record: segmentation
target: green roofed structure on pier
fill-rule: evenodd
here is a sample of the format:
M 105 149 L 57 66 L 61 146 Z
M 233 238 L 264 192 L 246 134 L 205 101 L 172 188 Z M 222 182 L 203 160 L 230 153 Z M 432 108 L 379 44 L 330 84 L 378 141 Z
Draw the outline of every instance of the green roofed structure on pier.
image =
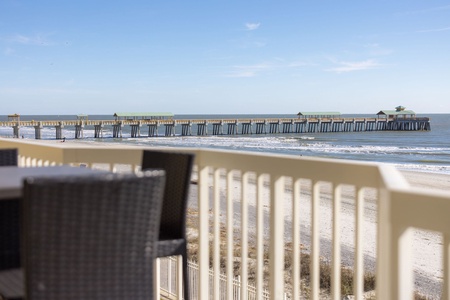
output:
M 414 111 L 410 110 L 406 110 L 405 107 L 401 106 L 397 106 L 394 110 L 383 110 L 377 113 L 377 116 L 380 118 L 396 119 L 407 118 L 412 118 L 416 117 L 416 113 Z
M 297 114 L 299 117 L 300 118 L 337 118 L 341 117 L 341 113 L 339 112 L 300 112 Z
M 174 115 L 173 113 L 165 112 L 145 112 L 137 113 L 124 112 L 120 113 L 115 113 L 114 116 L 116 121 L 119 120 L 156 120 L 171 119 L 175 116 Z

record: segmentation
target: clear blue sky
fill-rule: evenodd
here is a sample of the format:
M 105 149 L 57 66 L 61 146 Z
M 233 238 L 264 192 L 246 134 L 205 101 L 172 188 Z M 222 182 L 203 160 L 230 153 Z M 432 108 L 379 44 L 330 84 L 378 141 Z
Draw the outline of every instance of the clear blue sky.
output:
M 262 113 L 296 113 L 300 111 L 338 111 L 342 113 L 372 113 L 402 105 L 419 113 L 442 112 L 450 113 L 450 1 L 392 1 L 244 1 L 217 0 L 201 1 L 72 1 L 42 1 L 0 0 L 0 114 L 111 114 L 115 112 L 138 112 L 165 111 L 177 114 Z

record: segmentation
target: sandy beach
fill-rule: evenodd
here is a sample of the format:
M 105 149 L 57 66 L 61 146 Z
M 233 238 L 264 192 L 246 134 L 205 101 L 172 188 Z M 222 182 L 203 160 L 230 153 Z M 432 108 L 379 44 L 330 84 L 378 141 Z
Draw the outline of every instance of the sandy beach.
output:
M 401 171 L 401 172 L 405 177 L 410 184 L 414 186 L 419 187 L 434 189 L 450 191 L 450 174 L 429 173 L 425 172 Z

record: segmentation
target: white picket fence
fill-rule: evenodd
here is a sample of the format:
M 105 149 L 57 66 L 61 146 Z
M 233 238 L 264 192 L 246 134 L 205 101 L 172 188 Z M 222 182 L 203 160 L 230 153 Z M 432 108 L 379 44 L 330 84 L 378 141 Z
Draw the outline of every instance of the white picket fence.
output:
M 161 282 L 160 291 L 161 296 L 168 299 L 176 299 L 177 297 L 176 286 L 177 262 L 176 258 L 171 257 L 160 259 L 160 278 Z M 188 261 L 189 277 L 189 281 L 190 295 L 191 299 L 198 299 L 198 290 L 199 284 L 198 280 L 199 266 L 193 261 Z M 247 288 L 247 300 L 270 300 L 270 295 L 269 291 L 264 289 L 260 299 L 257 298 L 256 287 L 248 283 Z M 227 278 L 226 274 L 219 273 L 219 280 L 220 300 L 228 300 L 226 291 L 227 285 Z M 240 299 L 242 284 L 239 276 L 236 276 L 233 280 L 233 292 L 232 299 L 238 300 Z M 210 269 L 209 276 L 209 281 L 210 287 L 213 287 L 215 272 Z M 285 292 L 284 300 L 290 299 Z M 212 291 L 210 294 L 212 300 Z

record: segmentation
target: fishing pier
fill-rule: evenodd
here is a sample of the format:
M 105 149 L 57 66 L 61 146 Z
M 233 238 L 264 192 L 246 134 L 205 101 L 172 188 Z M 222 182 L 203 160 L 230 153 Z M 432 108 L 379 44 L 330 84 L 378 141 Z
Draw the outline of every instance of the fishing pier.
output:
M 377 131 L 431 131 L 430 121 L 429 117 L 417 117 L 409 111 L 399 117 L 391 111 L 381 111 L 376 118 L 343 118 L 335 113 L 299 113 L 297 118 L 263 118 L 241 119 L 175 119 L 165 116 L 159 116 L 144 114 L 134 114 L 131 118 L 129 114 L 115 114 L 115 120 L 88 120 L 87 116 L 79 115 L 75 120 L 53 121 L 21 121 L 18 117 L 17 119 L 0 122 L 1 127 L 12 127 L 15 139 L 20 137 L 20 128 L 27 127 L 35 127 L 35 139 L 41 139 L 41 132 L 44 127 L 54 127 L 56 140 L 65 138 L 64 128 L 74 128 L 74 139 L 84 138 L 84 129 L 89 128 L 94 129 L 94 138 L 103 138 L 105 129 L 109 127 L 112 131 L 113 138 L 123 138 L 123 126 L 129 126 L 130 137 L 156 137 L 161 136 L 170 137 L 175 136 L 240 135 L 325 133 Z

